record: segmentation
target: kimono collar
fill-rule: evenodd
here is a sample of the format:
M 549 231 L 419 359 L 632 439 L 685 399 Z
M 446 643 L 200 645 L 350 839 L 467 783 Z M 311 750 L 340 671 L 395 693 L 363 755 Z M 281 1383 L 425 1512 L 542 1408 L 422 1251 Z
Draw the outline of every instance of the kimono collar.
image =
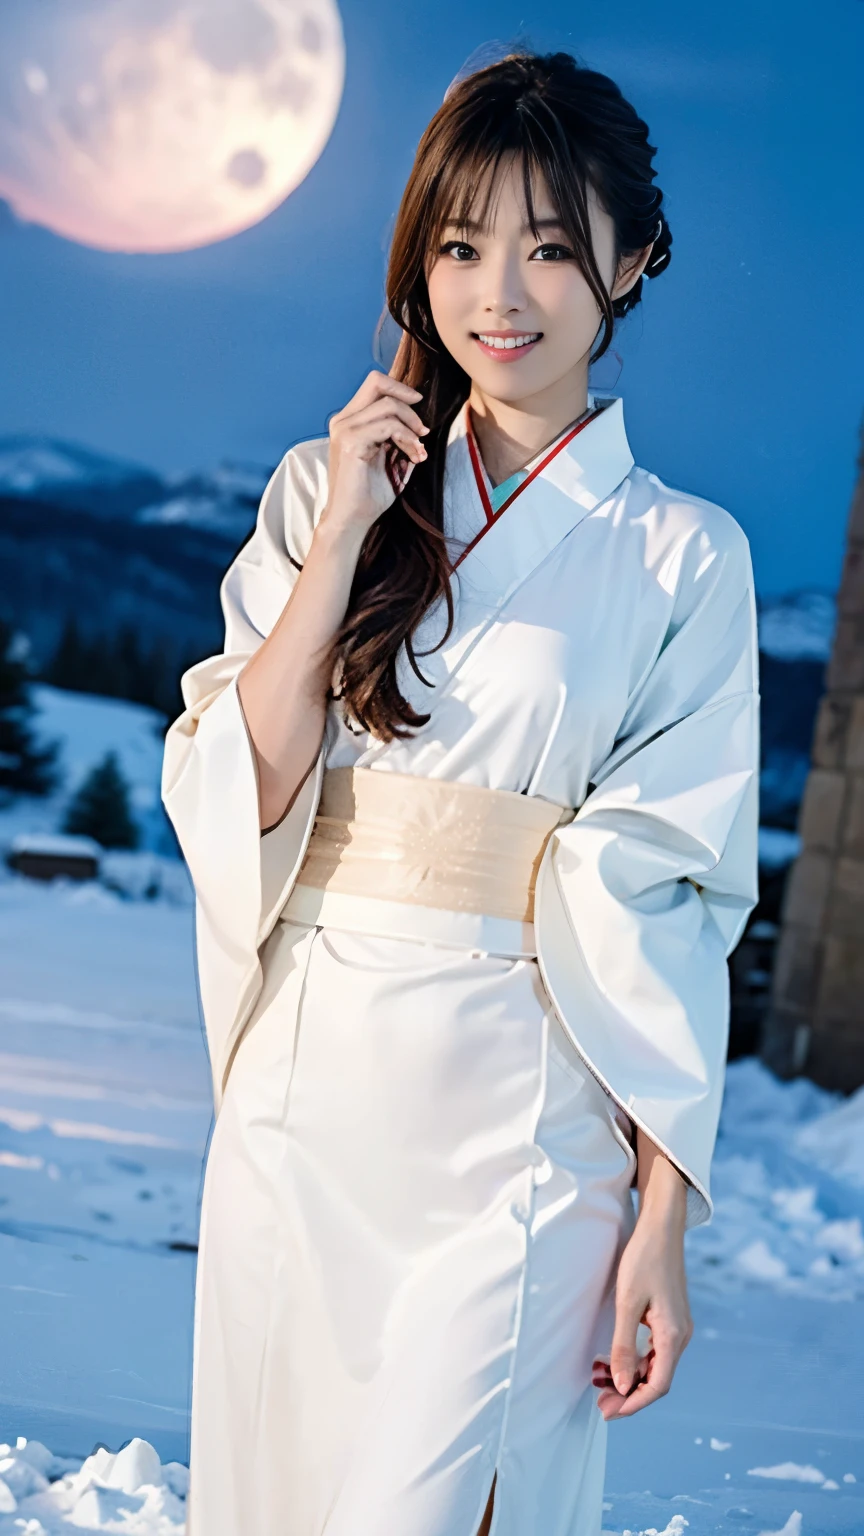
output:
M 587 511 L 591 511 L 613 491 L 635 464 L 626 434 L 621 396 L 594 400 L 593 395 L 590 400 L 602 408 L 567 445 L 552 457 L 540 476 L 559 486 Z M 466 400 L 452 423 L 448 437 L 448 446 L 467 444 L 470 427 L 470 407 Z M 556 446 L 554 442 L 545 453 L 551 453 Z M 566 429 L 559 436 L 565 437 L 571 429 Z
M 547 449 L 539 474 L 519 488 L 519 494 L 490 523 L 476 477 L 468 442 L 470 418 L 467 401 L 454 419 L 448 437 L 445 482 L 445 525 L 457 577 L 465 577 L 471 585 L 499 598 L 514 589 L 584 517 L 608 499 L 635 465 L 625 430 L 621 397 L 594 402 L 603 408 L 574 435 L 568 430 L 560 435 L 567 440 L 557 453 Z

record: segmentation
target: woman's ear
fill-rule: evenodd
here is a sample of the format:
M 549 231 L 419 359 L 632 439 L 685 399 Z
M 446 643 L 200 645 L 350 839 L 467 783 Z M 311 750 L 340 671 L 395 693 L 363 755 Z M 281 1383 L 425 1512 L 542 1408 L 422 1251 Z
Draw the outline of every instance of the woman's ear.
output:
M 642 274 L 650 258 L 655 241 L 650 243 L 640 252 L 623 259 L 619 262 L 618 272 L 609 298 L 614 300 L 622 297 L 631 290 Z

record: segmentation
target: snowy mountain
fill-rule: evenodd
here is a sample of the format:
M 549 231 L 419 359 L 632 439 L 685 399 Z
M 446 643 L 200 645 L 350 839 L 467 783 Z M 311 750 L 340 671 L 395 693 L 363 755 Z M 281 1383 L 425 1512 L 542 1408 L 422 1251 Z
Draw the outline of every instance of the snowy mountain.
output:
M 136 464 L 48 438 L 0 437 L 0 564 L 16 578 L 4 586 L 3 611 L 29 635 L 38 664 L 48 665 L 69 619 L 75 619 L 83 635 L 109 642 L 123 626 L 134 628 L 149 652 L 156 646 L 177 659 L 179 669 L 219 646 L 222 631 L 217 588 L 222 574 L 252 528 L 270 470 L 256 465 L 224 463 L 210 472 L 163 477 Z
M 163 483 L 157 474 L 136 464 L 47 437 L 8 436 L 0 438 L 0 496 L 49 504 L 100 516 L 133 515 L 140 508 L 163 494 Z
M 46 437 L 0 436 L 0 497 L 52 505 L 100 517 L 123 516 L 139 522 L 185 523 L 232 539 L 246 536 L 270 474 L 269 468 L 253 464 L 224 462 L 211 472 L 164 477 L 135 463 Z
M 201 474 L 165 481 L 163 497 L 138 510 L 135 519 L 138 523 L 171 526 L 188 526 L 237 543 L 244 539 L 253 524 L 270 472 L 258 466 L 224 463 L 210 474 Z

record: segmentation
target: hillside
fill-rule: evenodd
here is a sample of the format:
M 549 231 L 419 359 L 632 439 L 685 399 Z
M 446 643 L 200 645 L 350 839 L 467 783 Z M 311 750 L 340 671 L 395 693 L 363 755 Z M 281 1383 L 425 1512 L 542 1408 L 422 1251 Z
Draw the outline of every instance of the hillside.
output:
M 165 479 L 137 465 L 48 438 L 0 438 L 0 562 L 14 574 L 0 605 L 30 639 L 35 666 L 46 677 L 74 689 L 130 696 L 117 672 L 97 664 L 98 650 L 129 643 L 130 632 L 142 653 L 144 671 L 160 669 L 160 679 L 134 696 L 169 712 L 180 703 L 175 680 L 192 661 L 221 648 L 223 635 L 218 589 L 222 575 L 251 530 L 269 470 L 255 465 L 222 464 L 213 470 Z M 804 591 L 760 603 L 763 765 L 762 820 L 778 828 L 794 829 L 834 622 L 834 602 L 827 593 Z M 70 618 L 92 650 L 60 673 L 50 667 Z
M 47 667 L 70 617 L 75 619 L 84 635 L 110 638 L 125 624 L 135 628 L 148 648 L 164 643 L 179 669 L 222 644 L 218 586 L 222 574 L 251 529 L 270 471 L 256 466 L 222 465 L 212 472 L 165 479 L 141 467 L 47 438 L 0 438 L 0 563 L 16 577 L 4 587 L 2 610 L 29 635 L 37 665 Z

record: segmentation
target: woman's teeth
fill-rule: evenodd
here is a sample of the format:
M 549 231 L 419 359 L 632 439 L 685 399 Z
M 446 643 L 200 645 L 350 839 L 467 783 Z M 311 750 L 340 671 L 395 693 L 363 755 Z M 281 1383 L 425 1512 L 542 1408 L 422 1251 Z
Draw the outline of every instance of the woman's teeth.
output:
M 498 349 L 511 349 L 534 343 L 540 339 L 541 332 L 511 337 L 491 336 L 478 333 L 478 339 L 485 345 Z

